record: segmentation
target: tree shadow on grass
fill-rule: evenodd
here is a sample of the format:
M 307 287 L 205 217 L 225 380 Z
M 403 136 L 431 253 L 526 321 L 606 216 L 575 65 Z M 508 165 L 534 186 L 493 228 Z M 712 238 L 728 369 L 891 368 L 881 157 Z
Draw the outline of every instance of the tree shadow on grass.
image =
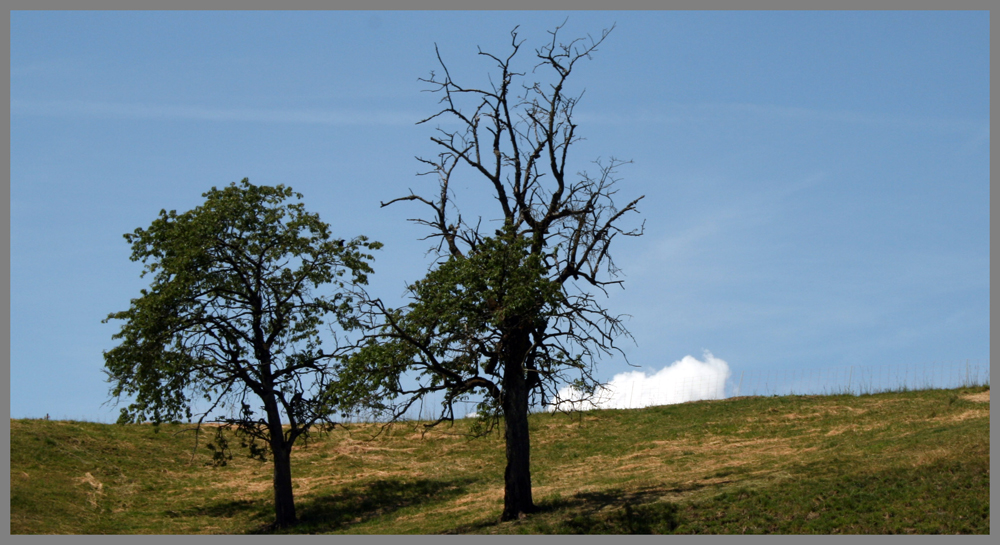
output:
M 536 502 L 537 512 L 522 520 L 507 522 L 488 520 L 455 528 L 451 533 L 461 534 L 470 533 L 491 533 L 502 525 L 512 525 L 514 533 L 533 534 L 658 534 L 671 533 L 678 525 L 678 508 L 674 503 L 656 501 L 668 490 L 660 487 L 647 487 L 631 491 L 616 489 L 578 493 L 568 497 L 555 496 Z
M 275 529 L 273 525 L 274 511 L 273 498 L 254 500 L 238 500 L 222 501 L 178 511 L 167 511 L 166 516 L 171 518 L 205 516 L 216 518 L 229 518 L 240 515 L 249 515 L 252 519 L 260 522 L 245 533 L 252 534 L 279 533 L 301 534 L 322 533 L 336 531 L 413 505 L 441 502 L 463 494 L 473 478 L 447 480 L 419 479 L 415 480 L 387 479 L 347 485 L 334 494 L 295 499 L 298 522 L 293 528 Z
M 215 518 L 228 518 L 253 512 L 253 518 L 265 517 L 269 514 L 273 517 L 273 504 L 262 500 L 230 500 L 216 502 L 180 510 L 169 510 L 164 513 L 166 517 L 172 518 L 200 517 L 205 516 Z
M 448 480 L 420 479 L 413 480 L 387 479 L 345 486 L 334 494 L 309 497 L 295 503 L 299 521 L 294 527 L 278 531 L 278 533 L 324 533 L 336 531 L 415 505 L 446 501 L 464 493 L 474 479 L 465 478 Z M 251 533 L 275 532 L 271 525 L 265 525 Z
M 582 492 L 566 497 L 558 495 L 540 500 L 536 504 L 538 514 L 553 514 L 562 511 L 570 511 L 578 513 L 592 514 L 609 509 L 620 508 L 627 504 L 635 505 L 653 502 L 659 496 L 658 489 L 647 488 L 629 492 L 619 489 L 609 489 L 598 491 Z

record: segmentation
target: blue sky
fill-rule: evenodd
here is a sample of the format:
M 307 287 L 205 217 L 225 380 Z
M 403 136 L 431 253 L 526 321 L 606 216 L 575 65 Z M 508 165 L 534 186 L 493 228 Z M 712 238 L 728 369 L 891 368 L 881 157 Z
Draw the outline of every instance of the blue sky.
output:
M 640 208 L 647 234 L 612 248 L 625 277 L 625 290 L 612 291 L 605 306 L 625 315 L 637 343 L 623 343 L 630 362 L 651 373 L 683 357 L 709 350 L 736 371 L 989 359 L 989 13 L 985 12 L 11 12 L 10 96 L 11 416 L 114 421 L 102 370 L 102 351 L 113 347 L 118 324 L 100 324 L 146 286 L 121 234 L 149 225 L 160 209 L 186 210 L 200 204 L 203 191 L 248 177 L 253 184 L 290 184 L 339 236 L 367 235 L 386 244 L 376 257 L 372 293 L 398 303 L 406 283 L 421 278 L 429 262 L 423 230 L 405 220 L 425 212 L 407 202 L 380 209 L 378 201 L 432 189 L 413 156 L 434 154 L 431 127 L 414 123 L 436 111 L 436 98 L 417 80 L 436 68 L 435 42 L 456 80 L 483 83 L 491 67 L 476 51 L 506 52 L 515 24 L 529 54 L 568 16 L 563 36 L 578 37 L 618 25 L 591 61 L 581 64 L 569 83 L 585 95 L 576 112 L 582 140 L 571 158 L 581 171 L 599 156 L 632 159 L 622 171 L 621 201 L 646 194 Z M 489 209 L 475 176 L 456 192 L 469 210 Z M 630 369 L 621 358 L 601 362 L 599 377 L 605 380 Z

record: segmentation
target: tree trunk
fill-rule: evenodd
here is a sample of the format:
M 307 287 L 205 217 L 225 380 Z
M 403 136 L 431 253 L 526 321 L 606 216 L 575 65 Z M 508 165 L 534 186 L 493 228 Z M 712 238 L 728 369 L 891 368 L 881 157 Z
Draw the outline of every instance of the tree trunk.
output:
M 270 441 L 274 464 L 273 482 L 275 502 L 275 528 L 281 528 L 293 525 L 297 521 L 295 512 L 290 465 L 290 455 L 291 445 L 285 443 L 280 417 L 275 403 L 266 403 L 269 423 Z
M 274 465 L 275 524 L 279 528 L 293 525 L 297 521 L 295 511 L 290 466 L 290 452 L 283 447 L 278 449 L 273 449 Z
M 530 441 L 528 425 L 528 389 L 522 365 L 523 357 L 530 345 L 526 334 L 524 338 L 512 343 L 511 350 L 507 354 L 504 371 L 502 408 L 504 415 L 507 465 L 505 471 L 505 499 L 501 521 L 518 519 L 521 515 L 535 512 L 536 508 L 532 500 L 530 466 Z

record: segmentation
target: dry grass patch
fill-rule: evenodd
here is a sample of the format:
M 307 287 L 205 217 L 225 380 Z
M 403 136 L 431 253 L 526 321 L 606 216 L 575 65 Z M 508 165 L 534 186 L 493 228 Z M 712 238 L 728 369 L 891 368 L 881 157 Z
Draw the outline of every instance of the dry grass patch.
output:
M 196 477 L 186 476 L 188 480 L 193 482 L 185 488 L 189 491 L 192 497 L 198 497 L 208 490 L 227 490 L 225 497 L 238 501 L 243 501 L 256 499 L 266 495 L 273 490 L 273 466 L 253 460 L 243 460 L 242 467 L 235 467 L 231 464 L 223 468 L 205 468 L 211 475 L 201 475 Z M 206 482 L 205 477 L 213 478 L 212 482 Z
M 103 484 L 99 481 L 88 471 L 84 476 L 77 479 L 78 483 L 90 485 L 90 489 L 86 492 L 88 503 L 94 508 L 98 507 L 97 497 L 104 494 L 103 488 Z
M 344 485 L 353 481 L 353 479 L 340 478 L 330 475 L 295 477 L 293 472 L 293 489 L 296 496 L 305 498 L 311 495 L 316 489 L 327 489 Z
M 871 432 L 880 430 L 888 427 L 890 423 L 883 421 L 865 425 L 855 424 L 847 424 L 835 426 L 822 435 L 829 437 L 840 435 L 847 432 L 858 433 Z M 821 433 L 823 431 L 818 429 L 808 430 L 811 432 Z
M 448 513 L 456 515 L 465 513 L 475 515 L 487 513 L 497 505 L 502 504 L 504 497 L 504 490 L 495 486 L 480 492 L 466 494 L 436 511 L 438 513 Z M 544 497 L 546 489 L 551 487 L 533 487 L 533 497 Z M 412 515 L 404 517 L 400 517 L 399 521 L 413 520 L 425 515 Z
M 958 422 L 973 418 L 989 418 L 989 409 L 974 409 L 972 410 L 967 410 L 959 414 L 943 415 L 930 419 L 936 422 Z
M 906 458 L 911 466 L 915 468 L 930 465 L 953 456 L 953 451 L 948 448 L 935 448 L 914 453 L 910 453 Z
M 970 394 L 962 395 L 961 398 L 972 402 L 989 403 L 990 401 L 990 390 L 988 390 L 975 394 Z

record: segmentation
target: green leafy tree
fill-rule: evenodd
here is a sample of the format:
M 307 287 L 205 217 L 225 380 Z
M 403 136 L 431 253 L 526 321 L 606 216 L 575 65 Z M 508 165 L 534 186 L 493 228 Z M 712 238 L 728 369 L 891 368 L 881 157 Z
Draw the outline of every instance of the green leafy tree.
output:
M 296 439 L 307 438 L 313 427 L 333 425 L 339 403 L 333 385 L 338 358 L 351 349 L 333 336 L 333 346 L 322 346 L 321 327 L 337 324 L 344 332 L 358 326 L 354 293 L 372 271 L 369 252 L 382 246 L 361 236 L 349 242 L 334 239 L 318 215 L 306 212 L 302 203 L 286 203 L 287 199 L 303 197 L 286 186 L 254 186 L 247 181 L 208 191 L 203 205 L 182 214 L 162 211 L 150 227 L 124 235 L 132 247 L 132 260 L 144 263 L 143 275 L 153 274 L 152 284 L 124 311 L 110 314 L 106 320 L 124 320 L 124 326 L 112 337 L 122 342 L 103 356 L 113 399 L 132 398 L 127 407 L 122 408 L 119 423 L 151 421 L 155 424 L 192 417 L 192 402 L 202 399 L 209 407 L 200 417 L 228 408 L 228 416 L 217 415 L 215 421 L 235 429 L 254 457 L 273 457 L 276 526 L 283 527 L 296 522 L 289 457 Z
M 608 250 L 615 237 L 642 235 L 642 228 L 627 230 L 618 226 L 625 215 L 634 212 L 641 197 L 616 208 L 617 170 L 624 161 L 597 162 L 597 174 L 567 172 L 570 149 L 579 138 L 572 114 L 581 96 L 567 96 L 565 84 L 578 61 L 589 57 L 609 34 L 606 30 L 599 39 L 559 43 L 556 28 L 549 43 L 536 50 L 535 82 L 521 83 L 525 75 L 511 66 L 522 45 L 513 30 L 510 54 L 499 56 L 479 51 L 498 68 L 488 88 L 456 84 L 438 53 L 443 72 L 425 79 L 441 97 L 442 110 L 421 123 L 440 118 L 447 122 L 431 140 L 442 150 L 435 159 L 420 159 L 439 183 L 433 198 L 412 194 L 386 202 L 418 201 L 431 209 L 429 218 L 412 220 L 431 229 L 440 257 L 424 279 L 409 286 L 410 304 L 400 309 L 388 308 L 378 299 L 365 302 L 366 346 L 351 357 L 349 371 L 358 389 L 385 393 L 381 407 L 399 418 L 416 402 L 433 393 L 444 393 L 438 423 L 454 419 L 454 402 L 479 399 L 480 431 L 489 431 L 502 421 L 506 445 L 504 521 L 535 511 L 531 492 L 528 411 L 532 403 L 558 403 L 559 388 L 568 384 L 591 396 L 599 384 L 593 374 L 597 358 L 615 353 L 624 355 L 614 340 L 627 333 L 620 318 L 602 307 L 592 293 L 622 283 Z M 482 181 L 494 198 L 501 227 L 486 237 L 481 231 L 482 217 L 472 225 L 462 219 L 451 188 L 465 186 L 470 178 Z

